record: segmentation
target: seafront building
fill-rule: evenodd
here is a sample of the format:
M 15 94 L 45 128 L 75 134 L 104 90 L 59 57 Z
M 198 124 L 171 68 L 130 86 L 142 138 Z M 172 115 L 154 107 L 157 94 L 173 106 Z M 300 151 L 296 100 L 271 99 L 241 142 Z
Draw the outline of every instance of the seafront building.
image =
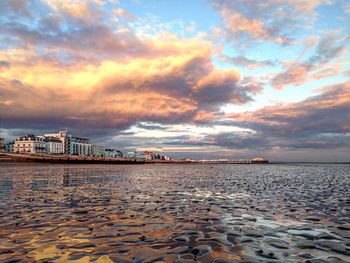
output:
M 116 149 L 105 149 L 105 157 L 114 158 L 119 158 L 117 157 L 121 158 L 123 157 L 123 153 L 120 151 Z
M 105 148 L 102 146 L 96 145 L 92 145 L 92 156 L 97 157 L 105 157 Z
M 4 138 L 0 138 L 0 151 L 3 151 L 5 148 Z
M 62 142 L 63 146 L 63 153 L 72 155 L 91 156 L 92 154 L 92 144 L 91 144 L 89 139 L 79 137 L 75 137 L 69 134 L 67 130 L 65 131 L 60 131 L 56 133 L 51 133 L 43 135 L 46 137 L 56 138 L 60 140 Z
M 14 143 L 13 150 L 15 152 L 38 153 L 46 153 L 46 146 L 45 137 L 43 136 L 36 136 L 32 134 L 27 134 L 29 135 L 19 137 L 17 138 L 16 139 Z
M 156 154 L 154 152 L 148 151 L 144 151 L 143 155 L 146 161 L 147 160 L 152 160 L 156 159 Z
M 69 152 L 67 152 L 71 155 L 90 156 L 92 156 L 92 144 L 91 144 L 89 139 L 77 137 L 69 136 L 68 139 L 69 148 Z
M 15 141 L 4 144 L 4 139 L 0 137 L 0 150 L 4 150 L 8 152 L 27 153 L 34 153 L 57 154 L 63 154 L 83 156 L 106 157 L 112 158 L 123 157 L 123 153 L 116 149 L 106 149 L 102 146 L 92 144 L 89 139 L 70 135 L 67 130 L 44 134 L 43 136 L 38 136 L 31 134 L 24 136 L 18 137 Z
M 131 151 L 133 152 L 127 152 L 126 157 L 131 158 L 137 158 L 137 152 L 135 151 Z
M 46 137 L 46 150 L 48 154 L 62 154 L 64 153 L 64 149 L 62 141 L 60 139 L 53 137 Z
M 13 152 L 14 150 L 14 141 L 9 142 L 5 143 L 5 152 Z
M 116 149 L 110 148 L 106 148 L 102 146 L 97 145 L 93 145 L 92 148 L 92 156 L 97 157 L 115 158 L 121 158 L 123 157 L 123 153 L 120 151 Z
M 170 157 L 161 155 L 150 151 L 137 152 L 137 151 L 128 152 L 125 157 L 120 150 L 113 148 L 108 148 L 98 145 L 92 144 L 89 139 L 70 135 L 67 130 L 50 133 L 47 133 L 41 136 L 30 134 L 16 138 L 15 141 L 4 144 L 4 139 L 0 137 L 0 150 L 2 149 L 8 152 L 24 153 L 43 154 L 57 155 L 62 154 L 80 156 L 89 156 L 105 158 L 125 158 L 149 161 L 155 160 L 170 161 Z
M 69 136 L 67 131 L 60 131 L 56 133 L 52 133 L 46 134 L 43 136 L 50 138 L 55 138 L 61 141 L 63 149 L 63 153 L 68 153 L 69 145 L 68 138 Z

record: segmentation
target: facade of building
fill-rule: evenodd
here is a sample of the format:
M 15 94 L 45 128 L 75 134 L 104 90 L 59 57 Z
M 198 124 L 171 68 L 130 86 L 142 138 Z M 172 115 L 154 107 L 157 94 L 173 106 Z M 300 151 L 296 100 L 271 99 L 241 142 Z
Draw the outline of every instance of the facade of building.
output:
M 136 159 L 153 160 L 157 160 L 170 161 L 171 159 L 170 157 L 161 155 L 150 151 L 146 151 L 142 152 L 135 152 L 136 155 L 134 155 Z
M 124 155 L 121 151 L 117 150 L 118 157 L 117 155 L 117 157 L 123 158 L 124 156 Z
M 123 153 L 116 149 L 106 149 L 102 146 L 94 145 L 91 144 L 89 139 L 79 137 L 75 137 L 69 134 L 68 135 L 68 130 L 45 134 L 44 136 L 36 136 L 31 134 L 17 138 L 13 143 L 9 143 L 5 145 L 5 150 L 9 152 L 18 152 L 37 153 L 60 154 L 64 154 L 84 156 L 106 157 L 113 158 L 123 158 Z M 0 147 L 1 145 L 1 139 L 0 141 Z
M 62 144 L 63 149 L 63 153 L 67 153 L 66 154 L 70 152 L 69 141 L 69 136 L 67 131 L 60 131 L 56 133 L 52 133 L 46 134 L 43 136 L 50 138 L 55 138 L 60 140 Z
M 46 137 L 46 150 L 48 154 L 62 154 L 64 153 L 64 149 L 62 141 L 58 138 L 52 137 Z
M 168 156 L 161 156 L 161 160 L 169 161 L 172 159 Z
M 147 160 L 151 160 L 156 159 L 156 154 L 154 152 L 146 151 L 143 153 L 143 155 L 146 161 Z
M 31 153 L 46 153 L 46 144 L 45 137 L 43 136 L 36 136 L 32 134 L 30 134 L 25 136 L 19 137 L 15 140 L 13 148 L 13 151 L 18 153 L 22 152 Z
M 131 152 L 127 152 L 126 155 L 127 158 L 136 158 L 137 156 L 137 152 L 135 151 Z
M 105 157 L 114 158 L 121 158 L 123 157 L 123 153 L 120 151 L 116 149 L 105 149 Z
M 90 144 L 90 140 L 85 138 L 73 137 L 69 136 L 68 138 L 69 150 L 69 154 L 71 155 L 90 156 L 92 155 L 92 144 Z
M 14 150 L 14 141 L 10 142 L 9 142 L 5 144 L 5 151 L 8 152 L 13 152 Z
M 67 130 L 65 131 L 60 131 L 56 133 L 53 133 L 45 134 L 45 137 L 50 137 L 59 139 L 62 142 L 63 146 L 63 153 L 72 155 L 91 156 L 93 151 L 92 146 L 89 139 L 84 138 L 76 137 L 69 135 Z
M 0 138 L 0 151 L 4 151 L 5 147 L 4 138 Z
M 105 148 L 102 146 L 96 145 L 92 145 L 92 155 L 95 157 L 104 157 L 105 155 Z

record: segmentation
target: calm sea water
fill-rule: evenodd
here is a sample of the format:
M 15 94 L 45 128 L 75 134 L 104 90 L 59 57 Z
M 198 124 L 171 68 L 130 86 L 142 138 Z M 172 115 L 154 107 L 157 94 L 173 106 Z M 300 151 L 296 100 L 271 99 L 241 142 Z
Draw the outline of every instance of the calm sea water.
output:
M 0 169 L 0 262 L 93 262 L 308 262 L 350 262 L 350 166 L 337 164 L 297 165 L 109 165 L 55 165 L 33 164 L 3 164 Z

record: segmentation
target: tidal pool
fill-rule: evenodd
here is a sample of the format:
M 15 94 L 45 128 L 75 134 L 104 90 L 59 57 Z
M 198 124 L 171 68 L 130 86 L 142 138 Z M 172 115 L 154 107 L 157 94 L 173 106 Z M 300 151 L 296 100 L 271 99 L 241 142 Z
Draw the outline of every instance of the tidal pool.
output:
M 308 164 L 230 165 L 184 165 L 180 164 L 132 165 L 62 165 L 1 163 L 0 171 L 0 262 L 350 262 L 350 166 L 343 164 Z

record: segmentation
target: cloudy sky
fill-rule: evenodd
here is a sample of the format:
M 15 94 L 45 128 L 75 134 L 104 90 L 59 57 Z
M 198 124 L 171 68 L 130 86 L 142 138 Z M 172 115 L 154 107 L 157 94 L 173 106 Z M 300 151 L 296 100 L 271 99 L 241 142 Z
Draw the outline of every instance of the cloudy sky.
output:
M 74 135 L 92 138 L 95 143 L 124 150 L 152 150 L 178 157 L 209 158 L 246 158 L 258 156 L 281 161 L 350 161 L 350 3 L 346 0 L 205 0 L 176 1 L 172 0 L 107 0 L 0 0 L 0 136 L 8 140 L 31 131 L 38 134 L 67 128 Z

